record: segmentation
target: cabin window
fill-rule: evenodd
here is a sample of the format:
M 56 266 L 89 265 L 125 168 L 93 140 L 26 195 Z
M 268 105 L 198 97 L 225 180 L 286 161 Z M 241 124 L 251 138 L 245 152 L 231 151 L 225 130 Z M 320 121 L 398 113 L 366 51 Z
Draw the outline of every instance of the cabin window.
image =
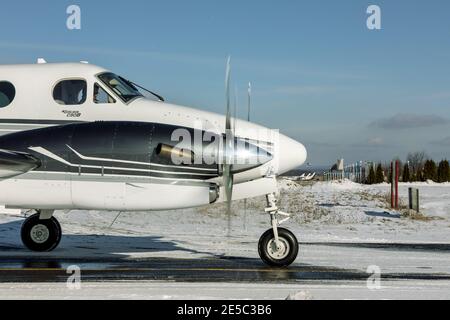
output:
M 55 87 L 53 93 L 53 97 L 56 102 L 61 105 L 79 105 L 83 104 L 86 100 L 87 96 L 87 84 L 85 80 L 63 80 L 58 83 Z
M 112 97 L 101 87 L 96 83 L 94 86 L 94 94 L 93 99 L 94 103 L 99 104 L 111 104 L 116 103 L 116 100 Z
M 2 108 L 6 107 L 11 104 L 15 97 L 16 92 L 15 89 L 14 85 L 9 82 L 4 81 L 0 81 L 0 108 Z

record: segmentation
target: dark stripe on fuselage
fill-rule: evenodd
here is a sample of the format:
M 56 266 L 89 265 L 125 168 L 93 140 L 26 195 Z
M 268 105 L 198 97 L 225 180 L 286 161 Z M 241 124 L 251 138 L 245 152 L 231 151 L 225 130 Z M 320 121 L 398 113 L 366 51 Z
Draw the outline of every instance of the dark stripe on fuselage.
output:
M 42 161 L 42 166 L 36 170 L 43 172 L 79 173 L 105 175 L 146 176 L 173 179 L 194 179 L 198 181 L 208 180 L 219 176 L 217 165 L 209 165 L 205 163 L 198 165 L 174 165 L 170 159 L 162 159 L 154 152 L 159 143 L 173 145 L 170 134 L 181 127 L 163 124 L 140 122 L 112 121 L 93 122 L 63 125 L 24 131 L 0 137 L 0 148 L 7 150 L 29 153 Z M 201 154 L 200 150 L 195 150 L 196 145 L 192 145 L 193 151 Z M 182 128 L 191 132 L 194 137 L 192 128 Z M 94 166 L 98 168 L 82 168 L 85 166 Z M 29 148 L 41 148 L 40 152 Z M 82 157 L 94 158 L 98 159 L 82 159 Z M 76 154 L 73 150 L 79 153 L 83 157 Z

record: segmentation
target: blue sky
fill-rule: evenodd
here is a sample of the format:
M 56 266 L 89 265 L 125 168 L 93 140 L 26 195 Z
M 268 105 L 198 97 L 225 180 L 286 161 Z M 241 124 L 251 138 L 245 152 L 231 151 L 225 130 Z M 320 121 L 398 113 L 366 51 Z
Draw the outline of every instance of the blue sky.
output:
M 224 113 L 224 71 L 227 54 L 232 55 L 234 81 L 239 90 L 240 116 L 245 117 L 246 83 L 253 82 L 253 121 L 275 128 L 303 142 L 308 148 L 311 162 L 316 165 L 329 164 L 342 156 L 348 161 L 364 160 L 385 161 L 397 156 L 404 158 L 408 152 L 424 150 L 437 160 L 450 156 L 450 2 L 445 0 L 417 1 L 410 0 L 382 1 L 209 1 L 203 0 L 167 1 L 129 0 L 125 2 L 97 0 L 86 1 L 44 0 L 39 1 L 15 0 L 2 3 L 0 13 L 0 63 L 30 63 L 42 56 L 51 62 L 84 60 L 107 67 L 160 93 L 171 102 Z M 72 4 L 80 5 L 82 12 L 82 30 L 69 31 L 66 27 L 66 8 Z M 371 4 L 380 5 L 382 12 L 382 30 L 369 31 L 366 26 L 366 9 Z

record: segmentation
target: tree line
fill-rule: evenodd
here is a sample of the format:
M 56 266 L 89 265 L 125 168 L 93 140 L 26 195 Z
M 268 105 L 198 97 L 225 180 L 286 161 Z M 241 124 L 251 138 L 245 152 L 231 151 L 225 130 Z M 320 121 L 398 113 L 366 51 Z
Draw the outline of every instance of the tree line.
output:
M 430 180 L 438 183 L 449 182 L 450 180 L 450 166 L 448 160 L 443 160 L 437 163 L 432 159 L 427 156 L 425 152 L 417 152 L 408 154 L 408 155 L 405 163 L 398 159 L 400 163 L 400 182 L 424 182 Z M 375 184 L 392 181 L 392 174 L 390 164 L 384 164 L 380 163 L 375 166 L 370 166 L 369 172 L 366 179 L 366 184 Z

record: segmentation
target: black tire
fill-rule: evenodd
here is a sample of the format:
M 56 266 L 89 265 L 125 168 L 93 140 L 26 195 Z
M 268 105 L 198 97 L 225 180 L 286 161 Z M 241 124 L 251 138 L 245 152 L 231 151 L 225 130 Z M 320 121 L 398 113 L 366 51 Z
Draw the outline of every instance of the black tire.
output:
M 283 228 L 278 228 L 278 232 L 280 240 L 288 244 L 290 249 L 285 250 L 283 256 L 279 258 L 279 259 L 271 255 L 268 251 L 268 247 L 271 241 L 274 241 L 274 234 L 273 229 L 268 230 L 261 236 L 258 247 L 259 254 L 263 262 L 272 267 L 287 267 L 291 265 L 296 259 L 298 255 L 299 250 L 299 246 L 298 241 L 294 234 L 288 230 Z
M 61 227 L 57 219 L 53 217 L 47 220 L 39 220 L 39 214 L 35 214 L 26 219 L 22 226 L 21 233 L 22 242 L 29 250 L 39 252 L 48 252 L 54 250 L 59 244 L 61 240 L 62 234 Z M 43 236 L 42 230 L 47 234 Z M 37 240 L 41 237 L 41 241 Z M 36 226 L 38 230 L 34 229 Z

